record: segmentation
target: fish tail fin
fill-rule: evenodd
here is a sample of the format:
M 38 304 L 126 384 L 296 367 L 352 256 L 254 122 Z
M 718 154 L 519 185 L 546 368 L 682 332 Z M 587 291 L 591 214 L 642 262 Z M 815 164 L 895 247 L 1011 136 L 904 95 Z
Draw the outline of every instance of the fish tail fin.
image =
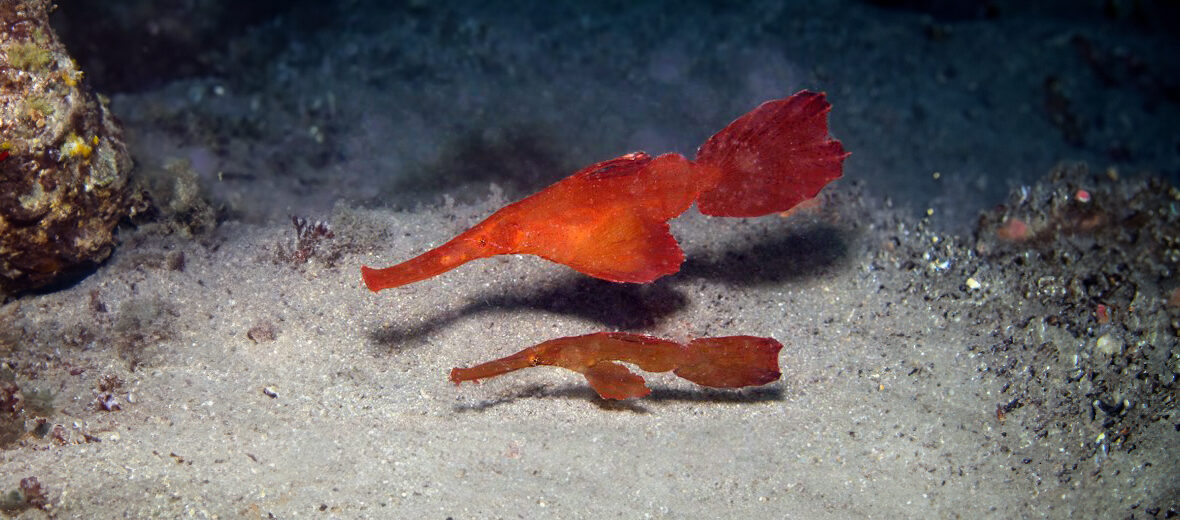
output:
M 815 197 L 824 186 L 842 175 L 842 163 L 847 154 L 840 142 L 829 136 L 827 116 L 831 107 L 824 94 L 803 90 L 786 99 L 769 101 L 737 119 L 705 142 L 698 150 L 695 162 L 700 165 L 719 169 L 720 177 L 718 184 L 704 191 L 698 201 L 698 208 L 702 213 L 715 216 L 750 217 L 785 211 L 805 200 Z
M 777 357 L 783 345 L 772 338 L 767 338 L 748 336 L 731 336 L 727 337 L 701 338 L 692 341 L 688 344 L 684 361 L 673 371 L 676 375 L 700 385 L 721 388 L 730 388 L 762 385 L 777 380 L 781 375 Z

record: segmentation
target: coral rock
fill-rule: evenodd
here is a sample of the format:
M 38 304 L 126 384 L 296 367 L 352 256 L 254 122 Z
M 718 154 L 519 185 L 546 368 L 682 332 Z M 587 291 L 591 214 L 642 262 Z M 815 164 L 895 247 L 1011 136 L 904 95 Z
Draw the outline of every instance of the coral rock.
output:
M 103 100 L 85 88 L 82 74 L 48 24 L 47 15 L 50 3 L 46 0 L 0 2 L 0 212 L 0 294 L 36 288 L 58 280 L 107 257 L 114 246 L 113 228 L 128 213 L 128 174 L 133 165 L 120 129 Z

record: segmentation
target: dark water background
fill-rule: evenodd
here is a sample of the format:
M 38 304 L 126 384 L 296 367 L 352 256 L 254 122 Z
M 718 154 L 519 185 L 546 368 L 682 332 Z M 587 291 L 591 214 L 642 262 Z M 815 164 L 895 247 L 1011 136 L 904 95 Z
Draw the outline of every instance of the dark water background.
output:
M 1180 175 L 1180 71 L 1176 37 L 1167 35 L 1180 9 L 1169 1 L 943 2 L 920 1 L 722 2 L 378 2 L 229 2 L 220 0 L 88 2 L 66 0 L 54 15 L 56 25 L 96 89 L 114 97 L 131 135 L 168 133 L 170 146 L 139 147 L 144 165 L 163 149 L 190 158 L 216 199 L 228 201 L 227 219 L 283 219 L 292 207 L 325 212 L 336 198 L 374 206 L 437 202 L 443 194 L 481 196 L 493 182 L 513 197 L 530 193 L 586 164 L 635 150 L 691 152 L 710 134 L 757 103 L 805 88 L 826 91 L 833 103 L 832 131 L 853 154 L 846 164 L 846 178 L 865 182 L 869 191 L 924 214 L 933 208 L 936 226 L 969 231 L 979 210 L 1001 203 L 1011 188 L 1032 183 L 1060 161 L 1081 161 L 1122 176 L 1157 175 L 1175 182 Z M 172 105 L 165 115 L 143 115 L 143 105 Z M 256 201 L 250 208 L 232 204 L 235 189 Z

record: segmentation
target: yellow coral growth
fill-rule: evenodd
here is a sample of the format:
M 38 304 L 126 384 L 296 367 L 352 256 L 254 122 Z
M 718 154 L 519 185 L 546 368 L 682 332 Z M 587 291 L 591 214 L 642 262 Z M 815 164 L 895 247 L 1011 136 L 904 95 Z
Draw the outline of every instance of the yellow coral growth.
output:
M 88 158 L 91 153 L 93 148 L 82 138 L 75 134 L 71 133 L 67 138 L 61 149 L 61 154 L 63 158 L 71 158 L 79 156 L 83 158 Z M 97 145 L 97 136 L 95 140 Z
M 61 74 L 62 79 L 65 84 L 70 87 L 75 87 L 81 81 L 84 76 L 84 72 L 75 68 L 62 71 Z

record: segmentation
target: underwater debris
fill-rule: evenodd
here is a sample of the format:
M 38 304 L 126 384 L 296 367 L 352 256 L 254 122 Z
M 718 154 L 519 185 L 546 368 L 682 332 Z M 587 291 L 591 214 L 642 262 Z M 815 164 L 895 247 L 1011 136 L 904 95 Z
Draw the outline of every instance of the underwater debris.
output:
M 20 438 L 25 432 L 24 397 L 20 388 L 7 372 L 0 372 L 0 448 Z
M 328 265 L 332 265 L 342 252 L 338 251 L 327 251 L 322 245 L 324 241 L 335 238 L 335 235 L 329 222 L 317 220 L 313 222 L 305 218 L 292 215 L 290 218 L 295 229 L 296 238 L 294 243 L 289 246 L 278 245 L 275 259 L 297 265 L 305 263 L 314 257 L 321 257 Z
M 18 488 L 0 496 L 0 510 L 9 513 L 18 513 L 33 508 L 45 510 L 49 504 L 41 485 L 37 478 L 32 476 L 21 479 Z
M 654 158 L 641 151 L 591 165 L 531 196 L 504 207 L 480 223 L 441 246 L 402 263 L 381 270 L 362 266 L 363 282 L 374 292 L 430 278 L 476 259 L 505 254 L 532 254 L 573 268 L 585 274 L 614 282 L 646 283 L 678 271 L 685 257 L 667 223 L 697 202 L 700 212 L 714 216 L 751 217 L 784 212 L 816 195 L 825 185 L 841 176 L 845 150 L 828 134 L 827 117 L 830 107 L 823 94 L 803 90 L 786 99 L 768 101 L 728 125 L 700 146 L 695 162 L 672 152 Z
M 247 338 L 256 344 L 270 342 L 274 341 L 277 337 L 278 333 L 278 328 L 272 322 L 265 320 L 260 320 L 253 325 L 246 333 Z
M 93 403 L 93 408 L 97 411 L 104 411 L 109 412 L 122 410 L 118 397 L 113 393 L 122 388 L 124 381 L 114 374 L 108 374 L 101 377 L 98 381 L 96 385 L 97 394 Z
M 94 404 L 95 411 L 105 411 L 109 412 L 122 410 L 121 406 L 117 397 L 110 393 L 103 393 L 96 397 Z
M 980 215 L 977 236 L 979 240 L 976 251 L 985 255 L 1010 248 L 1043 247 L 1066 235 L 1092 235 L 1097 232 L 1133 225 L 1147 216 L 1119 217 L 1127 208 L 1120 207 L 1110 195 L 1097 188 L 1113 181 L 1091 174 L 1085 165 L 1064 163 L 1055 167 L 1049 174 L 1050 187 L 1039 185 L 1033 188 L 1022 187 L 1010 196 L 1008 203 Z
M 525 349 L 515 354 L 468 368 L 453 368 L 450 377 L 456 384 L 499 376 L 519 369 L 542 365 L 565 368 L 582 374 L 602 399 L 624 399 L 647 396 L 650 392 L 642 377 L 631 372 L 618 361 L 636 364 L 640 369 L 651 372 L 672 372 L 678 376 L 703 386 L 719 388 L 733 388 L 765 385 L 781 377 L 777 356 L 783 345 L 772 338 L 741 336 L 698 338 L 686 344 L 639 334 L 602 332 L 586 335 L 553 339 Z

